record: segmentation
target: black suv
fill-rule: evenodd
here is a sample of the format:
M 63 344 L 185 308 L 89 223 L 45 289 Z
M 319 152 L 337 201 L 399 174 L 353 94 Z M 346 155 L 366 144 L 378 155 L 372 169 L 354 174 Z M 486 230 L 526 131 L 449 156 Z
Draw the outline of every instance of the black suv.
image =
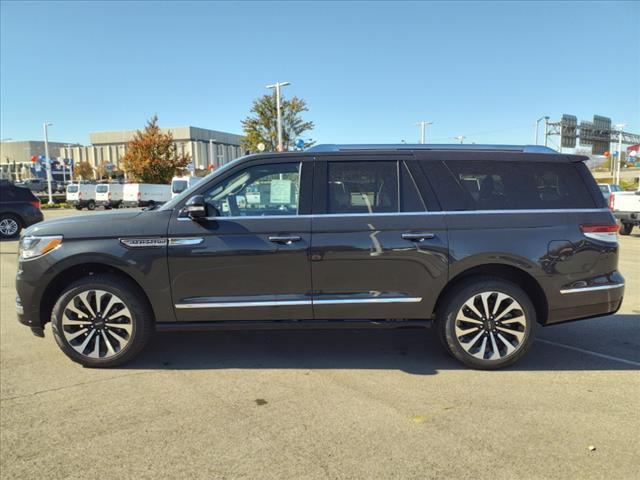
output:
M 19 236 L 21 230 L 43 220 L 43 215 L 40 209 L 40 202 L 36 196 L 27 188 L 17 186 L 6 180 L 0 180 L 0 239 L 7 239 Z
M 17 282 L 17 308 L 20 321 L 40 336 L 49 320 L 58 345 L 73 360 L 87 366 L 115 366 L 131 359 L 143 348 L 153 330 L 315 328 L 389 328 L 434 326 L 447 352 L 470 367 L 492 369 L 510 365 L 524 355 L 532 343 L 535 326 L 615 313 L 623 300 L 624 280 L 618 270 L 617 225 L 584 161 L 586 157 L 566 155 L 541 147 L 496 146 L 324 145 L 303 152 L 251 155 L 228 164 L 156 210 L 106 213 L 48 221 L 30 228 L 22 234 Z

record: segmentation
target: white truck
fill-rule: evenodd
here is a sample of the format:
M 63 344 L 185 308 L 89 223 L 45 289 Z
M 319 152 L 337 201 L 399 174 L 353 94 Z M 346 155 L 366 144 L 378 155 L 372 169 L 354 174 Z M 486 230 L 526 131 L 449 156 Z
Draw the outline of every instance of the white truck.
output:
M 66 202 L 74 207 L 78 210 L 85 208 L 89 210 L 94 210 L 96 206 L 96 195 L 95 190 L 96 186 L 93 184 L 76 183 L 72 184 L 69 184 L 66 189 Z
M 630 235 L 634 226 L 640 226 L 640 187 L 636 192 L 628 191 L 612 192 L 609 197 L 609 207 L 613 214 L 620 223 L 620 229 L 619 231 L 621 235 Z
M 191 187 L 201 181 L 203 177 L 195 176 L 177 176 L 172 178 L 171 187 L 172 198 L 178 195 L 187 189 Z
M 129 207 L 150 207 L 167 202 L 171 199 L 171 186 L 162 184 L 127 183 L 123 187 L 123 200 L 122 205 Z
M 110 184 L 100 184 L 96 185 L 95 190 L 96 205 L 104 207 L 105 209 L 118 208 L 120 207 L 123 201 L 123 184 L 112 183 Z

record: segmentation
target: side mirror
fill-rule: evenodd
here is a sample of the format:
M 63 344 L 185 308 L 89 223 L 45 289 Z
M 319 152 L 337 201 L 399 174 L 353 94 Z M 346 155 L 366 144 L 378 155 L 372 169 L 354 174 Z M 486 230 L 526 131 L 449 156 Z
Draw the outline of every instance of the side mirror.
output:
M 198 220 L 206 217 L 206 207 L 203 195 L 195 195 L 189 199 L 182 210 L 187 216 L 193 220 Z

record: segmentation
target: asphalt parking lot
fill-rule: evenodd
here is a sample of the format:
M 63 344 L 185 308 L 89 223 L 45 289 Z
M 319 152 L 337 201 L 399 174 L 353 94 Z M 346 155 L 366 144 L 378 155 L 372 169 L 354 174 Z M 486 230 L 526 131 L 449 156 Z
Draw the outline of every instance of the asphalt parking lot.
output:
M 445 355 L 430 330 L 378 331 L 194 333 L 158 334 L 144 353 L 125 369 L 87 370 L 71 362 L 58 350 L 47 326 L 45 339 L 36 338 L 15 320 L 14 306 L 17 241 L 0 242 L 0 421 L 0 474 L 2 478 L 345 478 L 387 479 L 426 478 L 569 478 L 638 479 L 640 475 L 640 232 L 637 228 L 631 237 L 621 237 L 621 270 L 627 281 L 626 299 L 618 315 L 541 329 L 529 355 L 514 367 L 497 373 L 467 370 Z M 80 213 L 48 212 L 47 217 Z

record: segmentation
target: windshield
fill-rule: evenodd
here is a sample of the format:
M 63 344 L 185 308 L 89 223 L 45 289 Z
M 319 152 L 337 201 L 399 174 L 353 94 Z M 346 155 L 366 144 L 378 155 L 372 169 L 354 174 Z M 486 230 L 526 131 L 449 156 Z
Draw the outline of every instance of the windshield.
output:
M 245 157 L 240 157 L 220 167 L 214 171 L 202 178 L 202 180 L 191 186 L 175 197 L 171 200 L 162 205 L 158 210 L 171 210 L 179 203 L 184 199 L 189 197 L 199 186 L 205 183 L 226 171 L 227 169 L 241 161 Z
M 78 186 L 76 185 L 69 185 L 67 188 L 67 192 L 70 193 L 74 193 L 78 192 Z
M 98 185 L 96 188 L 96 192 L 99 193 L 104 193 L 108 192 L 108 186 L 106 185 Z
M 177 194 L 182 192 L 187 189 L 188 185 L 188 184 L 187 180 L 174 180 L 172 183 L 172 193 Z

